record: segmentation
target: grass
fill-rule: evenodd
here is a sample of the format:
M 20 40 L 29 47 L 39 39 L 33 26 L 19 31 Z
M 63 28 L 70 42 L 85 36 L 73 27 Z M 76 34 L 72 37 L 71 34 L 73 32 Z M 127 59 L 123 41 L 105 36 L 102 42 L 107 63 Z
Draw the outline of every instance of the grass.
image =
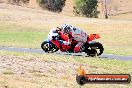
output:
M 109 17 L 112 19 L 119 20 L 127 20 L 132 21 L 132 13 L 123 13 L 125 14 L 121 14 Z
M 96 40 L 103 43 L 105 49 L 105 53 L 125 55 L 132 55 L 132 35 L 131 37 L 132 31 L 132 22 L 130 21 L 104 20 L 90 19 L 79 17 L 70 17 L 58 14 L 48 13 L 39 12 L 34 10 L 26 11 L 23 9 L 16 8 L 16 9 L 9 7 L 10 8 L 2 9 L 0 11 L 0 46 L 26 47 L 27 48 L 40 48 L 40 45 L 44 38 L 46 40 L 47 35 L 51 28 L 58 26 L 64 23 L 68 23 L 76 26 L 86 31 L 88 34 L 93 33 L 99 33 L 102 39 Z M 125 61 L 113 59 L 96 58 L 86 57 L 68 56 L 53 54 L 42 54 L 44 55 L 36 54 L 20 53 L 14 52 L 0 51 L 0 57 L 1 65 L 10 62 L 10 69 L 5 70 L 0 73 L 0 87 L 5 88 L 46 88 L 44 87 L 51 88 L 80 88 L 80 87 L 76 82 L 75 77 L 76 73 L 76 69 L 82 64 L 87 73 L 100 74 L 128 74 L 132 75 L 132 61 Z M 121 88 L 132 88 L 132 83 L 128 84 L 90 84 L 82 86 L 81 88 L 106 88 L 112 87 Z M 7 65 L 5 65 L 5 68 L 0 65 L 1 69 L 5 69 Z M 22 73 L 16 73 L 22 70 Z M 44 70 L 45 71 L 41 71 L 41 69 Z
M 94 23 L 95 24 L 84 23 L 76 24 L 72 23 L 72 24 L 85 30 L 88 34 L 91 33 L 98 33 L 101 35 L 101 39 L 97 40 L 103 44 L 105 49 L 105 53 L 115 54 L 122 55 L 132 55 L 132 49 L 131 51 L 132 45 L 132 35 L 131 37 L 132 32 L 131 27 L 132 29 L 131 23 L 123 22 L 120 23 L 120 21 L 114 24 L 113 21 L 107 21 L 105 22 L 110 22 L 113 24 L 104 24 L 105 21 L 98 24 Z M 0 45 L 3 46 L 3 45 L 6 46 L 20 47 L 29 48 L 40 48 L 40 45 L 43 40 L 47 38 L 47 35 L 50 30 L 52 27 L 53 26 L 41 25 L 30 25 L 26 26 L 22 24 L 11 23 L 6 22 L 9 24 L 3 23 L 1 23 L 0 26 Z
M 0 43 L 1 47 L 2 45 L 6 46 L 4 45 L 9 46 L 13 46 L 16 47 L 14 46 L 18 47 L 16 46 L 22 47 L 35 48 L 39 48 L 42 41 L 41 39 L 44 39 L 46 35 L 43 34 L 45 33 L 37 32 L 3 32 L 1 33 L 0 34 L 0 39 L 1 45 Z
M 47 35 L 51 28 L 53 28 L 61 25 L 65 23 L 67 23 L 78 27 L 82 29 L 88 33 L 88 34 L 93 33 L 99 33 L 102 39 L 96 40 L 102 43 L 105 49 L 104 53 L 120 55 L 132 55 L 132 35 L 131 37 L 132 31 L 132 22 L 130 21 L 125 21 L 111 20 L 107 20 L 91 19 L 80 17 L 73 17 L 67 16 L 60 14 L 42 11 L 35 10 L 28 8 L 29 10 L 24 9 L 21 7 L 17 7 L 19 8 L 15 9 L 10 6 L 10 8 L 2 9 L 0 11 L 0 17 L 1 15 L 0 22 L 0 46 L 10 46 L 15 47 L 34 48 L 40 48 L 41 42 L 48 37 L 47 36 Z
M 6 46 L 20 47 L 29 48 L 40 48 L 40 45 L 44 38 L 45 40 L 47 36 L 47 32 L 45 31 L 46 32 L 36 31 L 34 30 L 38 30 L 37 29 L 30 27 L 12 24 L 13 25 L 9 24 L 11 25 L 4 24 L 1 24 L 0 27 L 0 45 L 3 46 L 3 45 Z
M 106 72 L 109 73 L 116 73 L 120 72 L 121 73 L 125 73 L 132 74 L 132 61 L 126 61 L 114 59 L 110 59 L 98 58 L 99 57 L 95 58 L 80 56 L 69 56 L 65 55 L 49 54 L 39 54 L 31 53 L 33 54 L 23 53 L 12 52 L 4 51 L 0 51 L 0 55 L 7 55 L 22 56 L 26 56 L 29 58 L 23 58 L 25 61 L 26 59 L 30 61 L 31 59 L 32 61 L 32 57 L 35 57 L 44 61 L 52 61 L 50 62 L 55 61 L 68 63 L 72 62 L 70 63 L 77 63 L 81 65 L 82 64 L 84 64 L 84 67 L 86 63 L 89 67 L 90 67 L 109 69 L 111 69 L 111 71 Z M 49 71 L 57 69 L 53 67 L 50 69 L 49 70 Z M 97 74 L 99 73 L 97 70 Z
M 3 71 L 3 74 L 8 75 L 13 75 L 14 73 L 10 70 L 12 69 L 7 69 Z
M 50 69 L 46 72 L 32 71 L 27 71 L 28 67 L 24 70 L 26 70 L 26 74 L 18 74 L 14 73 L 13 75 L 7 74 L 1 74 L 0 77 L 1 77 L 0 82 L 7 82 L 2 85 L 3 86 L 7 86 L 10 88 L 44 88 L 45 86 L 49 88 L 59 88 L 57 87 L 66 88 L 80 88 L 80 87 L 76 82 L 75 78 L 76 74 L 76 69 L 82 64 L 87 73 L 91 74 L 128 74 L 132 75 L 132 61 L 125 61 L 113 59 L 93 58 L 87 57 L 72 56 L 68 56 L 52 54 L 34 54 L 20 53 L 14 52 L 0 51 L 0 56 L 4 56 L 6 55 L 8 57 L 14 57 L 14 61 L 17 56 L 18 61 L 20 58 L 21 62 L 24 58 L 24 60 L 27 58 L 31 60 L 31 59 L 35 58 L 36 62 L 37 65 L 38 61 L 45 62 L 45 64 L 49 61 L 50 63 L 54 62 L 47 68 Z M 94 88 L 104 88 L 109 87 L 124 88 L 128 88 L 132 87 L 132 86 L 131 82 L 130 84 L 88 84 L 81 87 L 82 88 L 89 88 L 87 87 Z M 54 66 L 53 64 L 57 64 Z M 31 70 L 33 67 L 29 69 Z M 71 67 L 75 67 L 74 69 Z M 29 64 L 31 63 L 29 62 L 28 62 Z M 61 72 L 65 71 L 64 72 L 64 73 Z M 56 66 L 57 65 L 58 63 L 58 66 Z M 46 68 L 45 66 L 44 68 Z M 1 69 L 3 69 L 2 67 Z

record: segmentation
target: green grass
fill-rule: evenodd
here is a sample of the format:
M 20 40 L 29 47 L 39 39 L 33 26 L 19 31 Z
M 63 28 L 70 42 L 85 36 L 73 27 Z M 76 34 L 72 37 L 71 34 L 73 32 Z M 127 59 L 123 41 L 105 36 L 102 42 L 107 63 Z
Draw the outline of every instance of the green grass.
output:
M 73 17 L 63 16 L 56 14 L 39 13 L 34 11 L 35 12 L 22 11 L 18 11 L 7 9 L 1 9 L 0 16 L 1 14 L 0 25 L 0 46 L 26 47 L 29 48 L 40 48 L 40 45 L 43 40 L 46 39 L 47 35 L 51 28 L 55 27 L 62 24 L 62 23 L 66 23 L 74 25 L 86 31 L 88 34 L 93 33 L 98 33 L 101 35 L 101 39 L 97 40 L 103 44 L 105 49 L 104 53 L 116 54 L 125 55 L 132 55 L 132 29 L 132 23 L 131 21 L 103 20 L 94 19 L 90 19 L 79 17 Z M 132 75 L 132 61 L 127 61 L 112 59 L 85 57 L 59 55 L 55 54 L 45 54 L 21 53 L 5 51 L 0 51 L 0 58 L 4 60 L 0 63 L 5 62 L 11 60 L 11 62 L 15 60 L 18 61 L 13 64 L 9 65 L 16 67 L 14 64 L 17 64 L 19 69 L 19 66 L 23 68 L 24 66 L 20 62 L 24 62 L 28 63 L 27 68 L 26 66 L 24 70 L 27 72 L 18 74 L 14 72 L 14 68 L 9 67 L 9 68 L 0 73 L 0 87 L 5 88 L 46 88 L 44 87 L 51 88 L 80 88 L 80 87 L 76 82 L 75 77 L 76 73 L 76 69 L 82 64 L 87 73 L 92 74 L 90 73 L 97 74 L 128 74 Z M 130 88 L 132 87 L 132 83 L 128 84 L 90 84 L 82 86 L 81 88 Z M 37 67 L 46 69 L 46 67 L 42 67 L 39 63 L 39 62 L 43 62 L 43 64 L 47 64 L 47 63 L 51 64 L 48 67 L 48 71 L 44 72 L 40 72 L 36 69 L 33 66 L 29 68 L 30 63 L 35 63 L 34 66 L 38 63 Z M 1 67 L 1 69 L 6 69 L 3 67 Z M 74 69 L 71 67 L 75 67 Z
M 2 45 L 7 46 L 22 47 L 35 48 L 39 48 L 41 43 L 43 40 L 43 38 L 44 40 L 46 36 L 47 35 L 41 32 L 1 32 L 0 35 L 0 43 L 1 41 L 0 45 L 2 46 L 4 46 Z
M 18 74 L 13 74 L 13 76 L 9 74 L 2 74 L 0 75 L 1 79 L 0 81 L 3 82 L 7 81 L 5 82 L 8 84 L 7 86 L 15 88 L 37 88 L 39 87 L 40 88 L 45 86 L 49 88 L 54 88 L 52 87 L 58 88 L 56 87 L 73 88 L 80 88 L 80 87 L 76 82 L 75 78 L 76 70 L 80 65 L 84 65 L 83 66 L 86 71 L 86 73 L 93 74 L 128 74 L 132 75 L 132 61 L 125 61 L 113 59 L 94 58 L 87 57 L 71 56 L 62 55 L 52 54 L 36 54 L 20 53 L 14 52 L 0 51 L 0 56 L 5 56 L 5 55 L 9 57 L 18 57 L 17 59 L 21 58 L 20 60 L 24 59 L 25 61 L 28 56 L 29 64 L 30 62 L 29 58 L 30 59 L 34 58 L 39 61 L 47 63 L 49 60 L 51 63 L 53 62 L 60 65 L 59 67 L 52 67 L 52 64 L 49 68 L 49 71 L 45 73 L 43 73 L 35 71 L 29 72 L 27 70 L 26 74 L 22 74 L 16 75 Z M 81 87 L 82 88 L 106 88 L 110 87 L 123 88 L 131 88 L 132 86 L 131 82 L 130 84 L 87 84 Z M 67 65 L 69 64 L 73 66 L 76 65 L 77 65 L 75 69 L 68 67 L 70 68 L 61 67 L 64 66 L 60 64 L 63 62 Z M 58 75 L 60 72 L 61 74 L 57 79 L 56 72 L 57 71 Z M 54 77 L 50 76 L 51 72 Z M 15 84 L 13 83 L 12 82 L 12 81 L 16 83 Z M 62 71 L 65 71 L 63 74 Z M 55 70 L 57 69 L 61 69 L 59 70 Z M 36 63 L 37 65 L 37 62 Z
M 78 17 L 72 16 L 72 17 L 60 14 L 48 12 L 46 11 L 40 11 L 40 9 L 33 9 L 27 8 L 30 10 L 26 10 L 26 8 L 20 7 L 14 9 L 14 6 L 9 6 L 9 8 L 7 4 L 7 8 L 5 7 L 7 9 L 1 8 L 0 13 L 0 46 L 9 46 L 16 47 L 35 48 L 40 48 L 41 42 L 48 37 L 47 36 L 47 35 L 51 28 L 59 26 L 65 23 L 67 23 L 78 27 L 85 31 L 89 34 L 94 33 L 99 33 L 101 37 L 98 41 L 102 43 L 104 47 L 105 51 L 103 52 L 106 53 L 120 55 L 132 55 L 132 23 L 131 19 L 132 17 L 131 13 L 123 14 L 111 17 L 113 19 L 129 19 L 125 21 L 123 20 L 105 20 L 90 18 Z
M 47 33 L 48 35 L 47 29 L 44 28 L 42 29 L 47 31 L 39 31 L 35 28 L 26 26 L 22 25 L 24 26 L 11 24 L 13 25 L 9 24 L 0 24 L 0 45 L 3 46 L 9 46 L 18 47 L 33 48 L 40 48 L 40 45 L 43 40 L 47 38 Z
M 106 24 L 103 22 L 104 23 L 95 24 L 81 23 L 79 24 L 75 23 L 77 24 L 71 23 L 74 25 L 81 28 L 81 29 L 85 30 L 88 34 L 93 33 L 99 33 L 102 39 L 96 40 L 102 43 L 105 49 L 105 51 L 103 52 L 107 53 L 121 55 L 132 55 L 132 35 L 131 37 L 132 32 L 131 27 L 132 29 L 131 23 L 115 23 L 117 22 L 110 24 Z M 41 42 L 48 37 L 47 36 L 47 35 L 50 30 L 51 29 L 53 25 L 40 25 L 32 24 L 26 25 L 19 23 L 13 23 L 9 22 L 3 23 L 1 21 L 0 28 L 0 46 L 9 46 L 16 47 L 33 48 L 40 48 Z

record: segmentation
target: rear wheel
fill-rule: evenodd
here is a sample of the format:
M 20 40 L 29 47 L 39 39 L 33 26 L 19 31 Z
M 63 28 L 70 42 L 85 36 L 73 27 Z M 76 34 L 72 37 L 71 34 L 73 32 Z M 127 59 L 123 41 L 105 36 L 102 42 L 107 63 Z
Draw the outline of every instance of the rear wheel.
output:
M 90 44 L 87 52 L 88 55 L 94 57 L 94 56 L 98 56 L 102 54 L 104 50 L 104 49 L 101 43 L 97 42 Z

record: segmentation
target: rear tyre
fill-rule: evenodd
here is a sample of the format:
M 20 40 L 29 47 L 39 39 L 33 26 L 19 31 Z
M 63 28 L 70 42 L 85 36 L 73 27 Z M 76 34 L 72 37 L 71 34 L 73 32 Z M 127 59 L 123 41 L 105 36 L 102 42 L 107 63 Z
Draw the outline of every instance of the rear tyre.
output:
M 87 53 L 87 55 L 91 56 L 92 57 L 98 56 L 97 55 L 97 51 L 94 49 L 89 49 Z
M 103 53 L 104 49 L 101 43 L 97 42 L 89 44 L 89 47 L 87 51 L 87 55 L 91 56 L 92 57 L 101 55 Z

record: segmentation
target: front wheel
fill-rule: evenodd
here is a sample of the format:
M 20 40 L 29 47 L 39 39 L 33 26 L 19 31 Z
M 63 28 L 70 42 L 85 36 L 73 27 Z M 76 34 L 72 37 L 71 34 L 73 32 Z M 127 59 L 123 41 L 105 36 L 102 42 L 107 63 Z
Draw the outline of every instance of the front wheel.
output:
M 103 45 L 101 43 L 97 42 L 89 44 L 89 48 L 87 53 L 88 55 L 93 57 L 94 56 L 98 56 L 102 54 L 104 50 Z
M 52 53 L 58 51 L 59 50 L 54 44 L 50 42 L 44 41 L 43 43 L 42 41 L 41 47 L 44 51 L 48 53 Z

